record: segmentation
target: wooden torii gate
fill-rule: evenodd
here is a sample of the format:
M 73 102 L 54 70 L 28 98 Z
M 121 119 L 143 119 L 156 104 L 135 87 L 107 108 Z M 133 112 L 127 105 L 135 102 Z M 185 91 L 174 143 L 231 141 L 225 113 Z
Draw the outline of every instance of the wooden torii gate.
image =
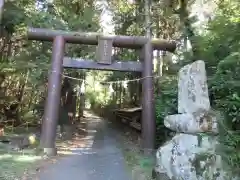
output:
M 55 155 L 56 153 L 55 143 L 57 122 L 59 114 L 60 92 L 63 67 L 70 68 L 92 69 L 116 71 L 133 71 L 142 72 L 143 81 L 142 86 L 142 129 L 142 145 L 144 150 L 153 150 L 155 145 L 155 130 L 156 126 L 155 122 L 154 105 L 153 73 L 153 65 L 152 56 L 153 50 L 160 50 L 174 52 L 176 48 L 176 43 L 158 39 L 152 39 L 142 36 L 105 36 L 95 33 L 88 33 L 70 32 L 37 28 L 28 28 L 28 40 L 53 41 L 52 62 L 48 83 L 48 93 L 47 100 L 45 105 L 42 129 L 41 145 L 47 155 Z M 111 55 L 107 52 L 96 62 L 89 60 L 80 60 L 64 57 L 65 43 L 92 45 L 100 45 L 100 50 L 101 48 L 100 43 L 104 45 L 108 44 L 112 47 L 116 47 L 134 49 L 141 49 L 142 53 L 142 62 L 127 61 L 121 62 L 111 62 Z M 107 47 L 105 50 L 110 51 Z

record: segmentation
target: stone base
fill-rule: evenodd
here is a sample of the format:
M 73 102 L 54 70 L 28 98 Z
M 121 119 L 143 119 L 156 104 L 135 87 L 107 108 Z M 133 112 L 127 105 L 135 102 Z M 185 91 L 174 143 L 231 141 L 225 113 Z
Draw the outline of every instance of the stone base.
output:
M 57 154 L 57 149 L 55 148 L 43 148 L 44 155 L 45 154 L 48 156 L 56 156 Z

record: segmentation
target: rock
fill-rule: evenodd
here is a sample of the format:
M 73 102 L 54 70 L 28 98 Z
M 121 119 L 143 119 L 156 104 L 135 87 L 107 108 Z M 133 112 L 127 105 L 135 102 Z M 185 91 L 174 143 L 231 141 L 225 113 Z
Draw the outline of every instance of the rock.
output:
M 209 111 L 209 112 L 190 114 L 185 113 L 185 114 L 170 115 L 165 117 L 164 121 L 164 125 L 168 128 L 174 131 L 178 132 L 191 133 L 189 134 L 201 133 L 205 132 L 218 133 L 217 116 L 213 113 Z
M 190 175 L 191 170 L 190 161 L 190 160 L 194 158 L 191 151 L 187 149 L 192 148 L 194 148 L 198 146 L 198 140 L 197 136 L 182 134 L 177 134 L 173 139 L 168 142 L 162 147 L 157 151 L 157 162 L 158 166 L 156 168 L 157 172 L 162 173 L 160 174 L 166 173 L 170 179 L 177 176 L 181 177 L 185 176 L 186 178 L 187 174 L 190 177 L 193 179 L 195 178 L 194 175 Z M 180 172 L 184 172 L 184 170 L 186 175 L 184 175 Z
M 220 156 L 216 154 L 216 149 L 218 142 L 218 134 L 217 121 L 221 120 L 220 114 L 212 110 L 211 111 L 210 102 L 208 95 L 208 90 L 206 80 L 206 75 L 205 66 L 203 61 L 197 61 L 184 67 L 179 71 L 178 98 L 178 113 L 180 114 L 166 116 L 164 120 L 164 126 L 179 133 L 157 150 L 156 157 L 156 168 L 155 166 L 156 177 L 160 178 L 166 176 L 170 179 L 181 180 L 233 180 L 234 178 L 230 176 L 230 174 L 226 172 L 226 168 L 222 164 L 222 160 Z M 205 133 L 204 137 L 200 136 L 199 133 Z
M 209 157 L 213 157 L 214 161 L 218 155 L 215 155 L 215 149 L 216 137 L 210 137 L 212 138 L 207 137 L 201 138 L 200 136 L 181 133 L 175 136 L 172 140 L 168 141 L 165 145 L 159 148 L 156 155 L 157 157 L 157 162 L 156 171 L 161 174 L 166 173 L 171 180 L 173 177 L 177 177 L 187 180 L 200 180 L 200 175 L 204 174 L 204 170 L 209 170 L 210 166 L 206 167 L 202 167 L 202 171 L 201 169 L 197 164 L 201 164 L 210 165 L 211 163 L 211 168 L 214 174 L 220 167 L 220 163 L 217 164 L 214 162 L 209 163 L 207 158 L 202 160 L 202 162 L 196 157 L 204 156 Z
M 0 137 L 3 136 L 4 136 L 4 126 L 0 124 Z
M 208 92 L 207 79 L 204 61 L 200 60 L 198 60 L 191 64 L 187 65 L 180 69 L 179 73 L 178 88 L 178 112 L 181 113 L 190 113 L 197 112 L 199 109 L 210 110 L 210 104 Z
M 27 136 L 14 136 L 16 137 L 12 137 L 10 138 L 10 142 L 9 144 L 11 149 L 16 150 L 20 150 L 29 146 L 30 144 Z
M 37 140 L 37 138 L 35 134 L 31 134 L 29 135 L 16 136 L 9 138 L 10 143 L 9 141 L 9 144 L 11 149 L 16 150 L 21 150 L 30 146 L 31 145 L 35 144 Z

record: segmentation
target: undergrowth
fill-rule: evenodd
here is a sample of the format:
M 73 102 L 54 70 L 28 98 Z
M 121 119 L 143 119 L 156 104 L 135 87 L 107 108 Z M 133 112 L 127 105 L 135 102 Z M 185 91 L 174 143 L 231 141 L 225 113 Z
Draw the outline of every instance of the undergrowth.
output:
M 33 145 L 29 148 L 18 151 L 12 149 L 9 144 L 3 143 L 0 142 L 0 179 L 3 180 L 8 180 L 21 179 L 27 176 L 29 176 L 30 172 L 35 172 L 35 167 L 36 163 L 40 160 L 41 160 L 41 156 L 38 155 L 38 152 L 36 148 L 37 144 Z M 17 128 L 13 129 L 7 129 L 4 134 L 8 137 L 15 136 L 23 134 L 25 134 L 30 131 L 23 128 Z

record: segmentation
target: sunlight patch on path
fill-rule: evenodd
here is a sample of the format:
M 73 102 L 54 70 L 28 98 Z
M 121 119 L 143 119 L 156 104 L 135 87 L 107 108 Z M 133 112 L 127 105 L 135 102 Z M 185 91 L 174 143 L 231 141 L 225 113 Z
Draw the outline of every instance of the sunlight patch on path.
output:
M 71 140 L 64 142 L 61 143 L 57 145 L 58 153 L 60 155 L 80 155 L 93 154 L 97 153 L 93 151 L 93 147 L 95 135 L 96 135 L 97 131 L 95 128 L 100 122 L 101 124 L 102 119 L 88 112 L 84 112 L 84 116 L 85 114 L 86 118 L 84 118 L 80 124 L 84 125 L 87 127 L 83 127 L 80 125 L 76 128 L 80 131 L 86 135 L 81 135 L 81 133 L 76 133 L 72 140 Z

